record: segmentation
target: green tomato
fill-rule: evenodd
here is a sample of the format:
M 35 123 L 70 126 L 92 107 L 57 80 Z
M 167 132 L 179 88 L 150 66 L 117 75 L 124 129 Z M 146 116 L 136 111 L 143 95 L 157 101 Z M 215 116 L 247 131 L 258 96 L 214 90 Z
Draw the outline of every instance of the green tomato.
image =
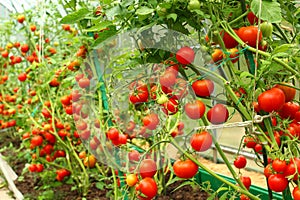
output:
M 162 95 L 158 98 L 156 102 L 159 104 L 163 104 L 167 102 L 169 99 L 167 96 L 167 95 L 164 94 Z
M 156 11 L 159 17 L 160 16 L 161 17 L 166 16 L 167 12 L 167 9 L 165 8 L 163 8 L 158 5 L 156 9 Z
M 260 24 L 260 29 L 262 33 L 263 36 L 266 37 L 270 37 L 272 34 L 273 29 L 273 25 L 271 23 L 267 22 L 262 22 L 264 23 Z
M 200 2 L 197 0 L 190 0 L 189 4 L 188 5 L 188 10 L 192 11 L 195 10 L 199 10 L 200 8 Z

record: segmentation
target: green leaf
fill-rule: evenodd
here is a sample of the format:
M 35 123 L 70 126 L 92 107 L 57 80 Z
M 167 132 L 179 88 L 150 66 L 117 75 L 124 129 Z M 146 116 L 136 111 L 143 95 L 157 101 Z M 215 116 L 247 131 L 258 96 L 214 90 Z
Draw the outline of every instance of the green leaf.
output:
M 105 185 L 104 182 L 97 182 L 95 186 L 100 190 L 103 190 Z
M 227 196 L 228 192 L 226 192 L 218 199 L 221 200 L 226 200 L 227 198 Z
M 111 18 L 117 15 L 120 15 L 122 13 L 122 9 L 120 5 L 116 5 L 118 6 L 115 6 L 107 10 L 106 11 L 105 13 L 108 18 Z
M 167 19 L 173 19 L 175 22 L 177 18 L 177 14 L 176 13 L 172 13 L 167 15 Z
M 278 46 L 272 51 L 272 55 L 278 54 L 279 53 L 286 52 L 296 47 L 295 44 L 284 44 L 279 46 Z
M 110 37 L 114 36 L 117 32 L 116 28 L 114 26 L 110 26 L 109 29 L 99 33 L 99 37 L 95 41 L 93 45 L 93 46 L 97 46 L 98 45 L 102 42 Z
M 87 29 L 84 29 L 84 31 L 89 32 L 101 31 L 102 30 L 106 28 L 107 28 L 107 27 L 112 25 L 112 22 L 110 21 L 104 21 L 100 23 L 99 23 L 94 26 L 91 27 Z
M 89 14 L 89 10 L 86 8 L 82 8 L 78 10 L 65 16 L 65 17 L 61 19 L 60 23 L 63 24 L 71 24 L 75 23 L 80 20 L 85 18 L 86 15 Z
M 154 9 L 144 6 L 143 6 L 139 8 L 138 8 L 136 12 L 137 15 L 146 15 L 150 14 L 154 12 Z
M 251 9 L 253 13 L 257 16 L 259 16 L 259 11 L 261 10 L 261 12 L 260 18 L 271 23 L 278 23 L 282 21 L 282 18 L 280 5 L 278 2 L 274 1 L 269 1 L 253 0 L 251 4 Z M 260 2 L 261 4 L 261 9 L 260 8 Z

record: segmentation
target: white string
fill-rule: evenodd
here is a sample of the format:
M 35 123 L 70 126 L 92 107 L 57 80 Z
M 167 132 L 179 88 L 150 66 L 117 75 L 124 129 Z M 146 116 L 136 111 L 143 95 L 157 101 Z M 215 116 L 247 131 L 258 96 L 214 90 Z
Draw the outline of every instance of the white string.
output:
M 45 0 L 41 0 L 43 1 L 37 1 L 37 7 L 41 7 L 40 16 L 41 14 L 41 19 L 39 23 L 40 27 L 39 42 L 39 47 L 37 48 L 40 48 L 39 55 L 39 61 L 41 62 L 42 58 L 43 60 L 44 54 L 44 28 L 46 12 L 45 5 Z

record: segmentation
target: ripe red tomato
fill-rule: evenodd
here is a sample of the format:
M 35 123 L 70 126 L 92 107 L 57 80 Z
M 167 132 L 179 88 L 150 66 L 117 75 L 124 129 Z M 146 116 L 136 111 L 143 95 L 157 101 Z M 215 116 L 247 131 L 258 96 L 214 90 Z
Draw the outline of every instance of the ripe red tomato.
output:
M 211 108 L 207 113 L 207 117 L 208 121 L 209 121 L 213 124 L 220 124 L 226 122 L 229 116 L 229 113 L 227 108 L 222 104 L 217 104 Z
M 34 135 L 31 140 L 31 145 L 33 145 L 33 147 L 40 146 L 43 144 L 43 137 L 40 135 Z
M 259 19 L 258 20 L 258 16 L 257 18 L 254 13 L 251 11 L 250 11 L 247 16 L 247 18 L 250 24 L 252 25 L 257 24 Z
M 281 109 L 285 102 L 285 96 L 283 91 L 277 88 L 273 88 L 271 89 L 266 91 L 262 93 L 258 96 L 258 101 L 260 109 L 266 111 L 264 112 L 268 112 L 277 111 Z
M 300 168 L 300 159 L 298 158 L 291 158 L 289 163 L 286 168 L 284 172 L 285 177 L 293 176 L 293 180 L 298 180 L 298 176 L 297 171 L 299 172 Z
M 286 161 L 284 160 L 280 160 L 279 158 L 275 158 L 277 159 L 273 160 L 272 165 L 272 167 L 274 170 L 275 171 L 278 173 L 280 173 L 284 172 L 287 166 Z
M 211 95 L 211 94 L 214 90 L 214 84 L 211 80 L 207 79 L 201 79 L 203 80 L 198 80 L 194 82 L 193 81 L 192 87 L 196 95 L 200 97 L 207 97 Z
M 195 56 L 195 53 L 193 49 L 189 47 L 185 46 L 187 47 L 183 47 L 177 51 L 176 56 L 177 61 L 182 64 L 185 65 L 191 64 L 194 60 Z
M 250 199 L 247 195 L 243 194 L 240 195 L 240 200 L 250 200 Z
M 60 100 L 63 105 L 70 105 L 71 103 L 71 99 L 69 95 L 66 95 L 62 97 L 61 96 Z
M 24 82 L 27 78 L 27 74 L 26 73 L 22 73 L 18 75 L 18 79 L 19 81 Z
M 293 190 L 292 194 L 294 199 L 295 200 L 300 200 L 300 191 L 297 185 Z
M 36 165 L 36 171 L 38 172 L 42 172 L 44 169 L 44 165 L 39 163 L 37 164 Z
M 34 25 L 30 25 L 30 30 L 33 32 L 37 31 L 36 30 L 36 26 Z
M 256 144 L 256 142 L 255 138 L 251 136 L 247 136 L 246 138 L 245 136 L 244 143 L 246 146 L 246 147 L 250 148 L 254 148 Z
M 247 161 L 245 157 L 246 156 L 240 155 L 236 157 L 234 161 L 234 166 L 239 169 L 245 168 L 245 167 L 247 163 Z
M 264 174 L 266 177 L 267 179 L 270 175 L 274 174 L 274 172 L 272 168 L 271 164 L 268 164 L 264 169 Z
M 145 159 L 141 161 L 139 168 L 139 172 L 142 178 L 148 177 L 152 178 L 155 175 L 157 171 L 157 167 L 156 162 L 152 159 Z
M 84 130 L 88 127 L 87 123 L 83 121 L 80 121 L 76 123 L 76 128 L 79 130 Z
M 207 150 L 211 147 L 212 143 L 212 137 L 210 133 L 206 131 L 201 131 L 203 132 L 197 133 L 192 135 L 190 142 L 192 147 L 195 151 L 199 151 L 202 152 Z
M 268 180 L 268 184 L 271 190 L 275 191 L 276 192 L 281 192 L 285 190 L 288 185 L 288 179 L 282 174 L 273 174 L 269 176 Z
M 159 78 L 159 81 L 162 87 L 163 86 L 168 87 L 172 87 L 176 82 L 176 76 L 173 72 L 168 71 L 164 72 Z
M 20 49 L 23 53 L 27 53 L 29 50 L 29 45 L 27 44 L 23 44 Z
M 81 78 L 78 82 L 79 87 L 84 88 L 85 88 L 89 87 L 90 83 L 90 80 L 87 78 Z
M 282 107 L 278 112 L 280 116 L 280 117 L 285 119 L 287 118 L 294 119 L 295 117 L 296 112 L 298 112 L 300 108 L 299 104 L 294 102 L 287 102 L 285 103 L 284 103 Z
M 193 162 L 193 161 L 189 159 L 185 160 L 180 160 L 180 159 L 174 162 L 173 167 L 174 172 L 177 177 L 182 178 L 188 179 L 191 178 L 197 174 L 198 170 L 198 165 Z
M 282 83 L 286 85 L 282 85 L 278 84 L 273 87 L 281 89 L 284 92 L 285 96 L 285 102 L 288 102 L 293 100 L 296 94 L 296 89 L 294 88 L 292 88 L 294 85 L 291 83 L 286 83 L 284 82 Z M 293 86 L 292 87 L 286 86 L 287 85 Z
M 157 114 L 155 113 L 151 113 L 149 114 L 143 118 L 143 124 L 147 129 L 151 130 L 155 130 L 157 127 L 159 123 L 159 119 Z
M 240 178 L 244 186 L 249 190 L 249 189 L 251 185 L 251 178 L 248 176 L 243 176 Z
M 238 44 L 239 43 L 226 32 L 225 31 L 221 31 L 221 33 L 220 33 L 223 37 L 222 36 L 224 44 L 227 49 L 230 49 L 236 47 Z M 234 31 L 237 35 L 237 30 L 234 29 Z
M 250 46 L 252 47 L 256 47 L 256 43 L 258 34 L 258 27 L 253 26 L 249 26 L 247 27 L 241 27 L 238 31 L 237 33 L 240 38 L 246 43 Z M 258 45 L 261 42 L 262 38 L 262 33 L 260 32 L 258 40 Z
M 261 144 L 257 143 L 254 148 L 255 152 L 259 153 L 257 154 L 262 154 L 263 146 Z
M 136 185 L 136 191 L 141 192 L 145 197 L 146 195 L 146 199 L 151 199 L 157 195 L 157 191 L 158 191 L 157 185 L 154 179 L 149 177 L 147 177 L 143 179 Z M 139 197 L 140 199 L 144 199 L 144 197 Z
M 140 153 L 136 150 L 132 150 L 128 153 L 128 157 L 129 161 L 134 162 L 138 162 L 140 159 Z
M 36 172 L 37 170 L 36 164 L 30 164 L 28 168 L 29 171 L 32 172 Z
M 107 131 L 107 135 L 108 139 L 113 140 L 118 140 L 119 136 L 119 132 L 118 129 L 117 129 L 113 127 L 111 128 Z
M 136 89 L 130 94 L 129 99 L 131 103 L 135 104 L 142 103 L 148 101 L 149 94 L 147 86 L 139 86 L 138 88 L 134 88 Z
M 178 105 L 178 101 L 174 98 L 170 98 L 167 102 L 163 104 L 163 112 L 167 114 L 168 115 L 172 115 L 176 113 L 177 113 L 178 109 L 179 111 Z
M 202 101 L 198 100 L 196 100 L 193 102 L 186 103 L 184 107 L 185 111 L 185 112 L 189 118 L 194 119 L 199 119 L 204 115 L 205 111 L 205 105 Z

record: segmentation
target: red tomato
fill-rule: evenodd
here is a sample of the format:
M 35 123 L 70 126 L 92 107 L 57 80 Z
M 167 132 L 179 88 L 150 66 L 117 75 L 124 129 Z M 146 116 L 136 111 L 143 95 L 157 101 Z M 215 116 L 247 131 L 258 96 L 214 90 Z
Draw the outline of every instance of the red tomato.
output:
M 240 155 L 236 157 L 234 161 L 234 166 L 239 169 L 245 168 L 245 167 L 247 163 L 247 161 L 245 157 L 246 156 Z
M 298 112 L 300 107 L 298 103 L 292 102 L 286 102 L 288 103 L 284 103 L 282 107 L 278 112 L 281 117 L 285 119 L 287 118 L 294 119 L 295 117 L 296 112 Z
M 113 127 L 114 128 L 111 128 L 107 131 L 107 135 L 108 139 L 113 140 L 118 140 L 119 136 L 119 132 L 118 129 L 117 129 Z
M 139 168 L 139 172 L 142 178 L 149 177 L 151 178 L 156 174 L 157 170 L 157 166 L 155 161 L 151 159 L 145 159 L 141 161 Z
M 85 88 L 89 87 L 90 83 L 90 80 L 87 78 L 81 78 L 78 82 L 79 87 L 84 88 Z
M 173 86 L 176 82 L 176 76 L 173 72 L 167 71 L 159 77 L 159 81 L 161 85 L 162 86 L 169 87 Z
M 197 133 L 192 135 L 190 142 L 192 147 L 195 151 L 199 151 L 202 152 L 207 150 L 211 147 L 212 143 L 212 137 L 210 133 L 206 131 L 201 131 L 203 132 Z
M 295 88 L 291 88 L 294 86 L 292 83 L 282 83 L 286 85 L 282 85 L 278 84 L 273 87 L 281 89 L 284 92 L 285 96 L 285 102 L 288 102 L 293 100 L 296 94 L 296 90 Z M 286 86 L 287 85 L 293 86 L 292 87 Z
M 290 177 L 290 175 L 293 179 L 294 180 L 298 180 L 298 176 L 297 171 L 299 172 L 300 168 L 300 159 L 298 158 L 291 158 L 289 163 L 286 168 L 284 172 L 285 177 Z
M 162 110 L 168 115 L 172 115 L 176 113 L 177 113 L 178 109 L 179 109 L 178 106 L 178 101 L 176 99 L 172 98 L 170 98 L 168 102 L 167 100 L 167 102 L 163 104 L 164 109 Z
M 205 104 L 201 101 L 199 100 L 195 100 L 195 102 L 192 102 L 186 103 L 184 107 L 185 111 L 185 112 L 189 118 L 194 119 L 199 119 L 204 115 L 205 111 Z
M 176 56 L 177 61 L 182 64 L 185 65 L 191 64 L 194 60 L 195 56 L 195 53 L 193 49 L 189 47 L 185 46 L 187 47 L 183 47 L 177 51 Z
M 202 79 L 204 80 L 198 80 L 194 82 L 193 81 L 192 87 L 196 95 L 200 97 L 206 97 L 211 95 L 211 94 L 214 90 L 214 84 L 211 80 L 207 79 Z
M 138 162 L 140 159 L 140 153 L 136 150 L 132 150 L 128 153 L 128 157 L 129 161 L 134 162 Z
M 246 138 L 245 136 L 244 142 L 246 146 L 246 147 L 250 148 L 254 148 L 256 144 L 256 142 L 255 138 L 254 138 L 251 136 L 247 136 Z
M 298 111 L 296 112 L 294 117 L 297 122 L 300 122 L 300 111 Z
M 238 44 L 239 43 L 226 32 L 225 31 L 221 31 L 221 33 L 223 40 L 224 43 L 226 48 L 229 49 L 236 47 Z M 234 31 L 237 35 L 237 30 L 234 29 Z
M 42 172 L 44 169 L 44 165 L 39 163 L 40 164 L 36 164 L 36 171 L 38 172 Z
M 283 91 L 277 88 L 273 88 L 271 89 L 266 91 L 262 93 L 258 96 L 258 101 L 260 109 L 266 111 L 264 112 L 269 112 L 276 111 L 280 110 L 283 106 L 285 102 L 285 96 Z
M 36 172 L 37 170 L 36 164 L 30 164 L 28 168 L 29 171 L 32 172 Z
M 18 75 L 18 79 L 19 81 L 24 82 L 27 78 L 27 74 L 26 73 L 22 73 Z
M 240 200 L 250 200 L 250 199 L 247 195 L 243 194 L 240 195 Z
M 29 51 L 29 47 L 28 44 L 23 44 L 20 49 L 22 51 L 20 52 L 27 53 Z
M 157 191 L 158 191 L 157 185 L 154 179 L 149 177 L 145 177 L 147 178 L 142 179 L 136 187 L 135 190 L 141 192 L 145 197 L 146 195 L 146 199 L 151 199 L 157 195 Z M 144 199 L 143 197 L 139 197 L 140 199 Z
M 70 96 L 66 95 L 62 97 L 61 96 L 60 100 L 63 105 L 70 105 L 71 104 L 71 100 Z
M 40 135 L 34 135 L 31 140 L 31 145 L 33 145 L 33 147 L 40 146 L 43 144 L 43 137 Z
M 240 178 L 244 186 L 249 190 L 249 189 L 251 185 L 251 178 L 248 176 L 243 176 Z
M 143 118 L 143 124 L 147 129 L 151 130 L 155 130 L 159 124 L 159 119 L 157 114 L 155 113 L 151 113 L 149 114 Z
M 250 11 L 247 16 L 247 18 L 250 24 L 252 25 L 257 24 L 259 19 L 258 20 L 258 16 L 257 18 L 254 13 L 251 11 Z
M 241 27 L 238 31 L 237 33 L 240 38 L 246 43 L 250 46 L 252 47 L 256 47 L 256 43 L 258 34 L 258 27 L 253 26 L 249 26 L 247 27 Z M 260 32 L 258 40 L 258 45 L 261 42 L 262 38 L 262 32 Z
M 300 200 L 300 191 L 297 185 L 293 190 L 292 194 L 294 199 L 295 200 Z
M 188 179 L 191 178 L 197 174 L 198 170 L 198 165 L 193 162 L 192 160 L 188 159 L 186 160 L 178 160 L 173 164 L 173 168 L 174 172 L 177 177 L 182 178 Z
M 209 121 L 213 124 L 221 124 L 227 121 L 228 117 L 229 117 L 229 113 L 227 108 L 222 104 L 217 104 L 211 108 L 207 113 L 207 117 L 208 121 Z
M 272 165 L 272 167 L 274 170 L 275 171 L 278 173 L 280 173 L 284 172 L 287 166 L 286 161 L 284 160 L 280 160 L 279 158 L 275 158 L 277 159 L 273 160 Z
M 258 154 L 262 154 L 263 146 L 262 145 L 257 143 L 254 148 L 255 152 L 260 153 Z
M 275 173 L 273 172 L 271 164 L 268 164 L 264 169 L 264 174 L 266 177 L 267 178 L 271 175 Z
M 134 104 L 142 103 L 148 101 L 149 94 L 147 86 L 141 86 L 137 88 L 135 88 L 135 90 L 130 94 L 129 98 L 130 102 Z
M 268 179 L 268 184 L 271 190 L 275 191 L 276 192 L 281 192 L 285 190 L 287 188 L 288 184 L 288 179 L 282 174 L 272 174 L 274 175 L 270 175 Z

